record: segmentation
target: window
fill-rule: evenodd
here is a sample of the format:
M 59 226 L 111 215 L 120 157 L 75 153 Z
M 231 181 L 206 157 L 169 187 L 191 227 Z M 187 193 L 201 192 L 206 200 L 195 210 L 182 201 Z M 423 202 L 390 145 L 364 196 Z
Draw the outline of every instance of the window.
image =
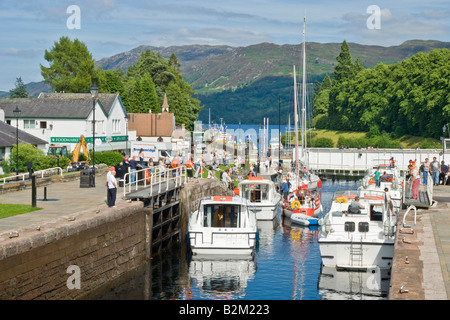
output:
M 344 230 L 347 232 L 354 232 L 355 230 L 355 223 L 353 222 L 345 222 L 344 226 Z
M 369 223 L 367 222 L 359 222 L 358 227 L 358 231 L 361 232 L 368 232 L 369 230 Z
M 120 132 L 120 120 L 118 119 L 113 119 L 112 122 L 112 129 L 114 133 L 116 133 Z
M 40 128 L 42 129 L 46 129 L 47 127 L 47 122 L 45 121 L 41 121 L 40 124 Z
M 204 211 L 204 221 L 203 223 L 204 227 L 214 227 L 218 228 L 223 227 L 239 227 L 240 211 L 240 205 L 222 205 L 212 204 L 210 205 L 206 205 L 203 207 Z
M 35 120 L 24 120 L 24 128 L 26 129 L 35 128 Z

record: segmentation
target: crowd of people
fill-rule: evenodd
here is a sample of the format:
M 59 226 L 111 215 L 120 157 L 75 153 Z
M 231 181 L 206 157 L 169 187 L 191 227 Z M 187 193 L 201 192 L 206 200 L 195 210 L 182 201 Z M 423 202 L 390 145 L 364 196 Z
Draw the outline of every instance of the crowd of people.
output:
M 428 176 L 431 176 L 431 180 L 434 186 L 442 185 L 446 185 L 450 184 L 449 174 L 450 175 L 448 164 L 446 165 L 444 159 L 439 163 L 436 157 L 433 157 L 433 161 L 429 162 L 429 158 L 425 158 L 425 160 L 418 168 L 416 161 L 410 160 L 408 165 L 410 182 L 412 183 L 412 187 L 413 199 L 418 199 L 419 195 L 418 196 L 419 188 L 420 184 L 424 185 L 428 185 Z

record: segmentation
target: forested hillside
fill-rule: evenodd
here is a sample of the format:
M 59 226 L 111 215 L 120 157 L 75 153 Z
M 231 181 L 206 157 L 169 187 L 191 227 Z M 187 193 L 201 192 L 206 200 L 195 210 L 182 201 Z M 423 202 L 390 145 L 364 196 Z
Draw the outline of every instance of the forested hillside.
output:
M 442 127 L 450 122 L 450 49 L 437 49 L 427 53 L 420 52 L 411 57 L 393 65 L 386 65 L 380 62 L 375 68 L 365 69 L 360 65 L 358 60 L 353 61 L 348 46 L 344 41 L 342 45 L 337 64 L 331 78 L 327 77 L 317 88 L 314 99 L 314 123 L 315 128 L 355 131 L 368 131 L 375 136 L 383 132 L 392 133 L 396 136 L 411 135 L 439 138 L 442 134 Z

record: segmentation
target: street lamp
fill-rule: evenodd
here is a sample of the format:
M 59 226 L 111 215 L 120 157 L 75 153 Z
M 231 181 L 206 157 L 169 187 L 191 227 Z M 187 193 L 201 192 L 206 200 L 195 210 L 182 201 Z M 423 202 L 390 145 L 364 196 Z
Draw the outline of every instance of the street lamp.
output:
M 92 165 L 93 169 L 92 187 L 95 187 L 95 109 L 96 101 L 98 98 L 98 94 L 99 90 L 94 82 L 93 86 L 90 89 L 91 96 L 93 100 L 93 121 L 92 125 L 93 137 L 93 161 Z
M 16 107 L 13 111 L 13 113 L 16 118 L 16 175 L 18 176 L 19 174 L 19 152 L 18 154 L 19 146 L 19 138 L 18 123 L 21 112 L 17 105 Z M 18 179 L 18 177 L 16 178 Z
M 127 114 L 125 115 L 126 131 L 126 147 L 125 154 L 129 154 L 128 151 L 128 127 L 129 115 Z
M 445 160 L 445 133 L 446 129 L 447 129 L 445 124 L 444 124 L 442 129 L 443 131 L 442 144 L 443 142 L 443 160 Z

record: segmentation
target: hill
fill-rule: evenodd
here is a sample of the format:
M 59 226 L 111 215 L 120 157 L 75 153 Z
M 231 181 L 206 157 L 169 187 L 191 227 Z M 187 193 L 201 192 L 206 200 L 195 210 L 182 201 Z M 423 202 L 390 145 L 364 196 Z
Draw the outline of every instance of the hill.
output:
M 215 46 L 201 45 L 161 47 L 141 46 L 129 51 L 117 54 L 111 57 L 98 60 L 96 66 L 100 65 L 104 69 L 121 69 L 125 70 L 136 62 L 142 51 L 151 50 L 167 58 L 174 52 L 181 64 L 180 69 L 184 78 L 199 94 L 215 92 L 228 89 L 234 89 L 246 86 L 267 76 L 291 76 L 293 64 L 299 66 L 300 60 L 301 44 L 295 45 L 278 45 L 270 43 L 263 43 L 244 47 Z M 398 46 L 382 47 L 349 43 L 353 57 L 359 57 L 364 67 L 372 67 L 379 63 L 392 64 L 403 60 L 420 51 L 427 52 L 437 48 L 450 48 L 450 42 L 444 42 L 429 40 L 409 40 Z M 313 78 L 332 72 L 336 62 L 336 57 L 339 53 L 341 43 L 326 43 L 306 42 L 307 58 L 307 73 Z

